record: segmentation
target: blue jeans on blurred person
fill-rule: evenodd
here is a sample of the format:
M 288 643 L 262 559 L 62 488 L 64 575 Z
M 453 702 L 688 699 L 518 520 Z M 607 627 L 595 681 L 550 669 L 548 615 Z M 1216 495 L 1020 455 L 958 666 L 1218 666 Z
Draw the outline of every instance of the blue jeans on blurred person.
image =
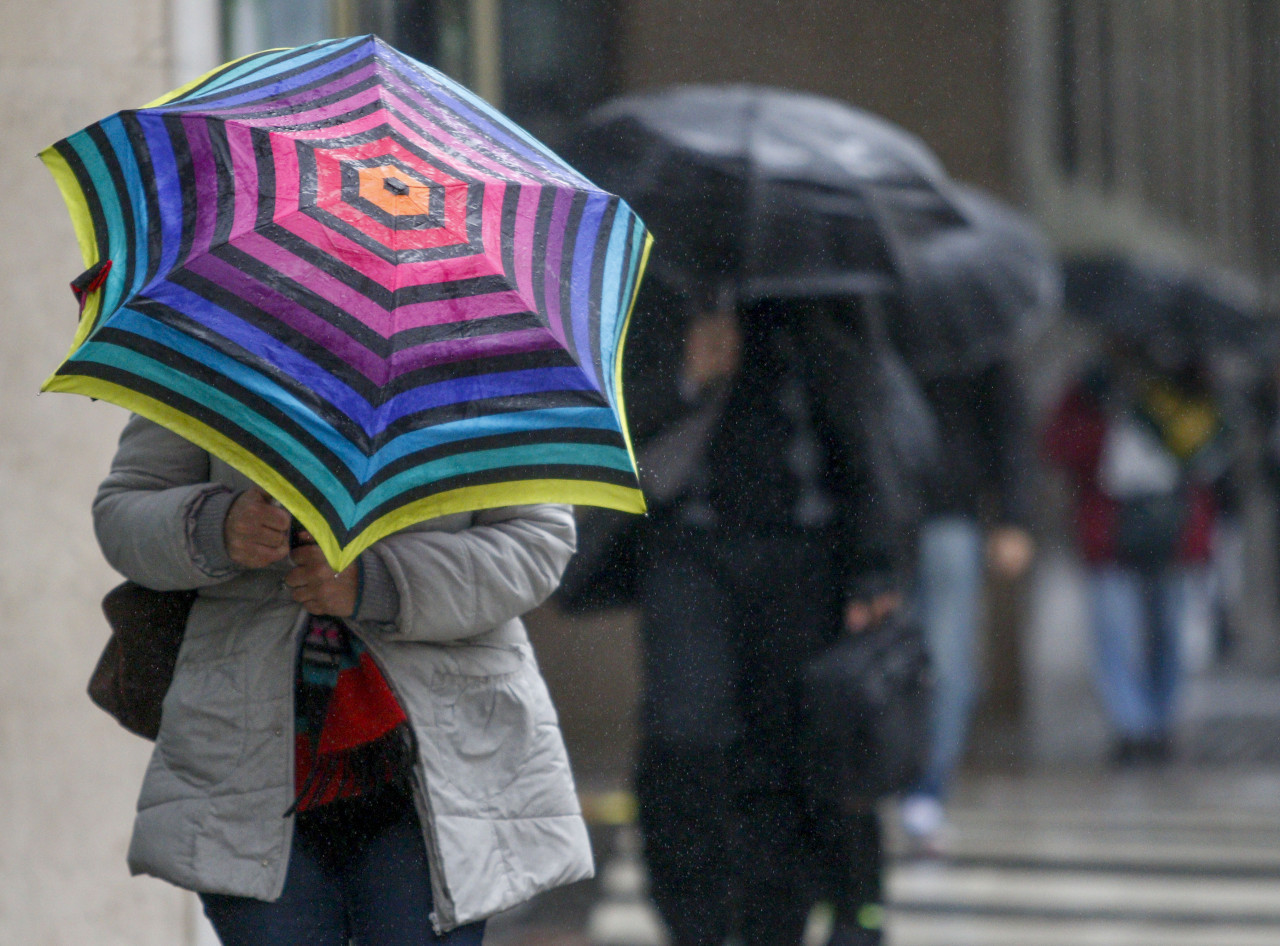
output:
M 240 896 L 201 894 L 204 910 L 224 946 L 346 946 L 352 941 L 358 946 L 481 946 L 485 923 L 472 923 L 440 936 L 432 928 L 433 896 L 423 834 L 409 790 L 392 789 L 376 797 L 337 802 L 298 815 L 286 882 L 281 897 L 273 903 Z
M 1182 653 L 1181 642 L 1190 574 L 1186 569 L 1173 566 L 1149 571 L 1113 564 L 1092 567 L 1088 580 L 1095 644 L 1095 673 L 1098 690 L 1113 728 L 1122 741 L 1165 740 L 1170 736 L 1176 699 L 1182 675 Z
M 977 643 L 985 562 L 983 531 L 975 518 L 959 514 L 930 517 L 922 524 L 918 548 L 915 604 L 928 641 L 936 686 L 931 709 L 931 739 L 922 782 L 903 798 L 900 810 L 901 824 L 909 840 L 923 853 L 939 853 L 946 822 L 942 802 L 963 754 L 977 688 Z
M 983 530 L 974 518 L 959 515 L 935 517 L 925 521 L 921 530 L 918 560 L 917 597 L 920 616 L 930 648 L 936 687 L 932 710 L 932 741 L 926 771 L 919 792 L 937 798 L 945 795 L 964 750 L 977 688 L 977 645 L 984 571 Z

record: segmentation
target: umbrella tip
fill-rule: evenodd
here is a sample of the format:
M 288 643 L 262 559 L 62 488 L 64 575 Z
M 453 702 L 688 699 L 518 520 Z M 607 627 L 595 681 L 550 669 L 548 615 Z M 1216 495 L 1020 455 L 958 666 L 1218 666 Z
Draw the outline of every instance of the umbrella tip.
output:
M 387 177 L 382 180 L 384 188 L 393 193 L 399 195 L 406 195 L 409 191 L 409 185 L 405 182 L 397 178 Z

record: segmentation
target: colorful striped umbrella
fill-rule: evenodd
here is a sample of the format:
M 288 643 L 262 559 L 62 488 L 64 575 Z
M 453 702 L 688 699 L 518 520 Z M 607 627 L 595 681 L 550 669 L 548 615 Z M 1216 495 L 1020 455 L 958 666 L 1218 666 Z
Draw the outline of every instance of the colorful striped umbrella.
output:
M 88 271 L 76 284 L 83 311 L 70 355 L 44 387 L 109 400 L 163 424 L 232 464 L 279 499 L 317 539 L 333 567 L 342 568 L 377 539 L 412 523 L 447 513 L 518 503 L 554 501 L 644 511 L 625 421 L 620 376 L 623 339 L 651 238 L 625 202 L 597 188 L 543 145 L 460 85 L 369 35 L 259 53 L 228 64 L 140 109 L 122 111 L 58 142 L 42 153 L 69 206 Z

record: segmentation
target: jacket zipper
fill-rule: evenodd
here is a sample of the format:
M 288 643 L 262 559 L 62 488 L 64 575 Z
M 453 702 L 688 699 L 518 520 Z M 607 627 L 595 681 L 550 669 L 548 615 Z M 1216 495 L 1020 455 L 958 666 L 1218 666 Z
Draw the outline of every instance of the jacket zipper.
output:
M 443 865 L 437 844 L 434 817 L 430 804 L 424 765 L 418 748 L 413 766 L 414 786 L 414 800 L 418 813 L 429 864 L 433 901 L 433 910 L 429 918 L 437 935 L 444 935 L 440 916 L 443 906 L 447 906 L 450 917 L 454 913 L 452 901 L 445 886 Z M 351 633 L 360 639 L 407 717 L 409 713 L 408 705 L 402 697 L 397 683 L 387 671 L 375 648 L 357 629 L 354 622 L 343 621 Z M 413 719 L 409 717 L 409 726 L 414 727 L 415 747 L 417 742 L 417 730 Z
M 289 699 L 287 700 L 286 723 L 280 738 L 288 740 L 286 744 L 286 784 L 292 799 L 295 793 L 296 765 L 294 732 L 296 725 L 296 685 L 297 661 L 306 631 L 308 615 L 304 610 L 298 619 L 293 636 L 294 645 L 292 649 L 293 659 L 289 665 L 288 680 Z M 285 823 L 280 887 L 282 891 L 287 878 L 288 865 L 291 859 L 295 819 L 287 815 L 281 815 Z

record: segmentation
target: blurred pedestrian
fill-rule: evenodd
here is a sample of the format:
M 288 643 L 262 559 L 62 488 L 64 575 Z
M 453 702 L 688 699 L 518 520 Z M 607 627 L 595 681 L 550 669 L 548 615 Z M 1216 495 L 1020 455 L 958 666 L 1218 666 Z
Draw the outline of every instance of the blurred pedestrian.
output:
M 381 946 L 480 943 L 486 918 L 546 889 L 591 876 L 591 853 L 555 716 L 520 618 L 554 590 L 575 547 L 572 513 L 566 506 L 534 505 L 456 514 L 429 521 L 383 538 L 346 569 L 335 573 L 304 531 L 291 543 L 291 516 L 243 476 L 180 436 L 137 416 L 125 428 L 112 467 L 93 504 L 97 535 L 110 564 L 150 589 L 198 589 L 138 804 L 129 867 L 197 892 L 220 939 L 228 946 Z
M 1271 353 L 1270 364 L 1256 383 L 1249 404 L 1261 434 L 1258 459 L 1260 484 L 1267 492 L 1273 508 L 1280 508 L 1280 356 Z M 1273 560 L 1280 565 L 1280 529 L 1274 533 Z
M 1111 760 L 1120 765 L 1163 761 L 1171 755 L 1175 733 L 1177 698 L 1183 672 L 1183 640 L 1189 592 L 1195 582 L 1203 582 L 1211 555 L 1216 509 L 1215 489 L 1226 473 L 1228 455 L 1224 425 L 1203 364 L 1190 354 L 1166 365 L 1136 345 L 1115 345 L 1108 359 L 1091 366 L 1067 391 L 1053 412 L 1044 434 L 1045 456 L 1070 474 L 1074 485 L 1077 540 L 1088 574 L 1089 604 L 1093 627 L 1096 683 L 1115 736 Z
M 843 633 L 856 633 L 884 616 L 899 601 L 891 547 L 898 538 L 880 527 L 862 458 L 842 419 L 833 418 L 825 389 L 838 368 L 810 333 L 815 319 L 855 324 L 857 303 L 766 302 L 736 307 L 731 298 L 694 315 L 685 325 L 647 309 L 637 315 L 629 342 L 628 408 L 645 472 L 662 479 L 678 465 L 685 471 L 677 488 L 665 483 L 639 544 L 635 588 L 642 619 L 644 682 L 636 793 L 653 898 L 677 946 L 719 946 L 735 931 L 746 945 L 799 943 L 817 888 L 835 900 L 837 916 L 833 945 L 878 944 L 882 897 L 880 828 L 871 807 L 850 815 L 808 794 L 797 748 L 797 687 L 804 662 Z M 680 298 L 673 295 L 661 302 L 679 311 Z
M 1013 363 L 1006 358 L 966 373 L 937 374 L 924 380 L 924 389 L 938 421 L 946 467 L 927 483 L 925 515 L 920 530 L 916 585 L 917 605 L 930 647 L 935 680 L 931 746 L 925 776 L 918 787 L 901 800 L 900 815 L 905 834 L 917 853 L 938 853 L 946 830 L 944 803 L 963 754 L 978 686 L 978 645 L 984 582 L 988 567 L 1000 580 L 1013 580 L 1026 573 L 1035 549 L 1028 527 L 1027 429 L 1024 399 Z

